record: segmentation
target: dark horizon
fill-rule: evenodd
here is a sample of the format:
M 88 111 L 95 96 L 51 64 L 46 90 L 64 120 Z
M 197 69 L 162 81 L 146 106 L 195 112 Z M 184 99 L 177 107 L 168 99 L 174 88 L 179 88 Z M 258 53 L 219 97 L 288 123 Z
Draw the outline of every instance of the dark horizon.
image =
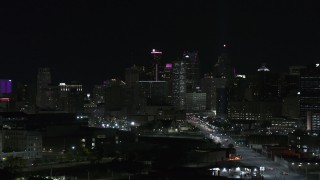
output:
M 154 48 L 161 50 L 164 54 L 163 62 L 172 62 L 185 51 L 198 50 L 202 69 L 202 73 L 210 72 L 221 52 L 222 45 L 225 44 L 229 47 L 228 54 L 238 73 L 243 74 L 251 73 L 260 67 L 262 63 L 266 63 L 269 70 L 277 72 L 287 72 L 290 65 L 305 65 L 314 63 L 319 59 L 320 39 L 319 12 L 316 5 L 309 2 L 287 1 L 273 1 L 259 2 L 252 0 L 244 2 L 236 1 L 185 1 L 181 3 L 165 1 L 144 1 L 134 2 L 127 0 L 103 2 L 73 1 L 66 1 L 13 2 L 2 6 L 0 14 L 4 17 L 1 30 L 0 55 L 2 69 L 0 73 L 0 78 L 8 78 L 16 80 L 35 80 L 38 67 L 51 67 L 53 82 L 67 82 L 73 80 L 82 82 L 86 85 L 92 86 L 112 77 L 123 77 L 124 68 L 132 66 L 133 64 L 142 65 L 151 60 L 150 50 Z

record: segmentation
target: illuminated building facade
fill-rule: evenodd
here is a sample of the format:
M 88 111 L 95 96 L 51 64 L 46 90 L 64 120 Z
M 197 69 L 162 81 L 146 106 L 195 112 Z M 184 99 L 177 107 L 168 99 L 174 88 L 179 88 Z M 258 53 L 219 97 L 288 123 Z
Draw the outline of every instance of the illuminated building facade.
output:
M 12 90 L 12 81 L 10 80 L 4 79 L 0 79 L 0 97 L 3 96 L 7 96 L 5 95 L 11 94 Z
M 172 87 L 173 91 L 173 104 L 176 109 L 181 110 L 185 109 L 185 102 L 186 84 L 186 65 L 184 61 L 178 61 L 173 63 L 173 75 L 172 73 L 173 85 Z
M 230 85 L 232 82 L 235 76 L 235 74 L 234 70 L 231 65 L 231 62 L 226 52 L 227 48 L 225 44 L 223 47 L 222 52 L 213 68 L 213 76 L 215 77 L 216 89 L 216 113 L 218 117 L 226 118 L 227 114 L 228 110 L 227 110 L 230 92 Z
M 7 79 L 0 79 L 0 112 L 8 112 L 9 110 L 12 99 L 11 97 L 12 89 L 12 81 Z
M 124 82 L 119 79 L 110 79 L 104 84 L 106 84 L 105 99 L 105 104 L 106 112 L 109 111 L 117 111 L 122 110 L 123 106 L 124 108 L 125 98 L 125 82 Z
M 281 103 L 279 102 L 273 102 L 253 101 L 248 101 L 242 102 L 238 101 L 236 102 L 229 102 L 228 111 L 228 119 L 230 120 L 234 120 L 239 122 L 242 121 L 248 121 L 259 122 L 263 121 L 270 120 L 274 117 L 279 117 L 281 114 Z
M 64 83 L 60 83 L 59 86 L 59 109 L 66 112 L 80 114 L 83 112 L 84 104 L 84 95 L 83 91 L 82 84 L 76 83 L 72 83 L 68 84 Z
M 186 80 L 186 91 L 189 93 L 196 92 L 198 87 L 200 87 L 200 67 L 198 55 L 198 52 L 184 52 L 183 57 L 183 61 L 185 62 Z
M 35 112 L 36 98 L 36 85 L 32 83 L 25 83 L 19 82 L 14 85 L 14 87 L 15 87 L 13 91 L 13 101 L 14 111 L 30 113 L 34 113 Z
M 152 49 L 151 54 L 153 56 L 152 65 L 151 76 L 153 76 L 152 80 L 157 81 L 159 80 L 160 62 L 161 63 L 160 61 L 162 56 L 162 52 L 159 51 L 155 49 Z
M 307 119 L 308 124 L 307 125 L 308 129 L 307 130 L 315 131 L 316 132 L 320 132 L 320 115 L 319 117 L 320 111 L 320 68 L 318 64 L 315 66 L 309 67 L 305 69 L 301 70 L 300 81 L 300 116 L 305 119 Z
M 143 68 L 135 65 L 131 67 L 125 69 L 125 78 L 126 88 L 130 88 L 132 89 L 136 83 L 137 81 L 141 80 L 142 77 L 141 77 L 143 73 Z
M 199 93 L 193 92 L 195 93 L 186 93 L 185 98 L 186 99 L 185 108 L 188 111 L 201 111 L 206 110 L 206 93 Z
M 232 68 L 231 63 L 227 55 L 225 45 L 222 53 L 218 58 L 218 60 L 214 66 L 213 71 L 215 77 L 220 78 L 232 79 L 234 76 L 235 75 Z
M 51 76 L 50 69 L 48 68 L 40 68 L 38 69 L 37 80 L 37 89 L 36 104 L 40 109 L 45 108 L 47 104 L 47 100 L 45 92 L 45 90 L 51 83 Z
M 0 151 L 2 152 L 0 155 L 0 159 L 11 157 L 19 157 L 23 159 L 32 159 L 41 158 L 42 156 L 42 137 L 41 133 L 23 130 L 1 130 L 0 133 Z
M 209 110 L 216 112 L 216 102 L 217 100 L 216 93 L 215 78 L 210 74 L 205 74 L 204 78 L 201 81 L 201 86 L 202 92 L 206 93 L 206 109 Z
M 0 99 L 0 112 L 8 112 L 9 110 L 10 98 L 6 98 L 2 97 Z
M 150 106 L 156 106 L 167 105 L 168 94 L 168 83 L 165 81 L 138 81 L 136 86 L 135 95 L 136 93 L 136 98 L 134 99 L 142 99 L 143 102 L 144 100 L 144 104 Z
M 228 80 L 229 79 L 223 78 L 215 78 L 216 94 L 216 112 L 219 117 L 223 117 L 224 118 L 227 114 L 227 110 L 229 99 L 229 90 L 227 86 Z
M 167 82 L 168 90 L 168 103 L 172 105 L 173 104 L 172 100 L 173 102 L 173 94 L 172 96 L 173 90 L 173 64 L 171 63 L 167 63 L 165 66 L 163 76 L 163 81 L 166 81 Z

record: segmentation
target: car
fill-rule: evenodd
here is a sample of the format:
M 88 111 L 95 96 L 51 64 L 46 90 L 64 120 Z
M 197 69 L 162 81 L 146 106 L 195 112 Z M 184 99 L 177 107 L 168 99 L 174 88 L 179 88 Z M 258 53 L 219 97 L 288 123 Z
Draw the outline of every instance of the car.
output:
M 284 175 L 288 175 L 288 172 L 284 172 L 284 171 L 280 174 Z

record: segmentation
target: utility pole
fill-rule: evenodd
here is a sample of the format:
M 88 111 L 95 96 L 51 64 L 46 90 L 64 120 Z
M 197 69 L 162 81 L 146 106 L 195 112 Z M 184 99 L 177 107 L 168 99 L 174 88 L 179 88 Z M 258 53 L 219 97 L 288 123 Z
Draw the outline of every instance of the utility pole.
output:
M 306 165 L 306 176 L 308 180 L 308 170 L 307 169 L 308 167 Z

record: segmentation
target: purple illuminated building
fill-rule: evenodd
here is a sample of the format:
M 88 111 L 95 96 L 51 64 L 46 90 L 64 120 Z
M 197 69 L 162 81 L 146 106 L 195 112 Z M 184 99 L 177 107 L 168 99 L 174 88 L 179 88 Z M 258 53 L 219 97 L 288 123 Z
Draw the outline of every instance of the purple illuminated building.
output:
M 0 94 L 10 94 L 12 91 L 12 81 L 10 80 L 4 79 L 0 79 Z

